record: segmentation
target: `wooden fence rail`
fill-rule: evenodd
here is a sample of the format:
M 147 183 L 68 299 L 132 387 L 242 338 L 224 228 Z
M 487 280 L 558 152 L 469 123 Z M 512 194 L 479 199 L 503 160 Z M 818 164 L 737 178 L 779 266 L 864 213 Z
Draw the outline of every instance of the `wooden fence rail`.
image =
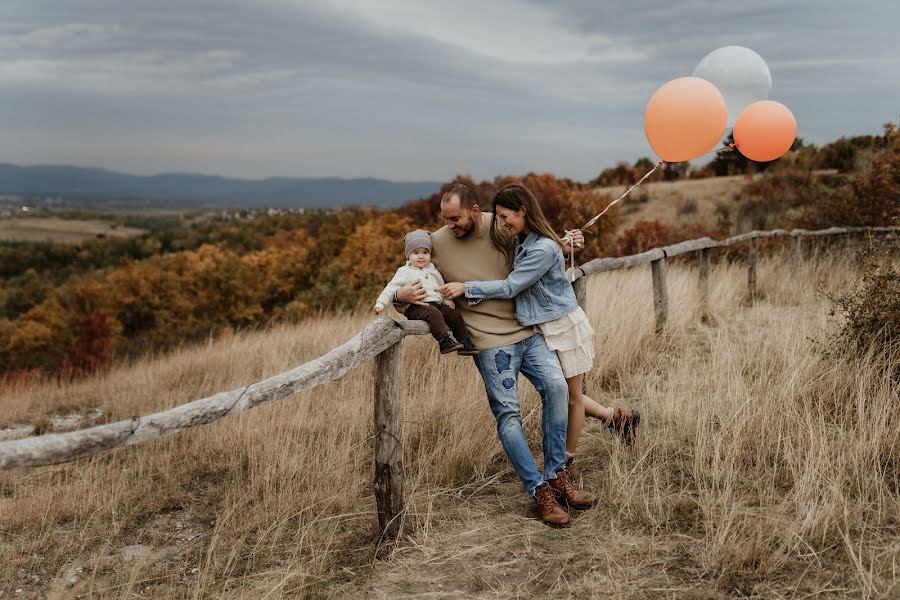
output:
M 0 469 L 54 464 L 92 455 L 121 446 L 132 445 L 214 421 L 340 378 L 370 359 L 375 359 L 374 395 L 375 493 L 379 524 L 384 536 L 395 536 L 399 531 L 404 508 L 403 497 L 402 437 L 400 414 L 402 340 L 409 335 L 429 334 L 427 324 L 419 321 L 397 321 L 381 316 L 371 322 L 357 335 L 328 353 L 294 369 L 242 388 L 220 393 L 154 414 L 66 433 L 53 433 L 0 443 Z M 822 236 L 856 233 L 900 233 L 900 227 L 835 227 L 817 231 L 795 230 L 754 231 L 720 241 L 704 238 L 687 241 L 631 256 L 595 259 L 569 271 L 578 303 L 584 307 L 587 302 L 585 279 L 589 275 L 651 263 L 656 331 L 663 331 L 667 319 L 666 258 L 697 251 L 701 252 L 699 274 L 702 303 L 707 301 L 711 249 L 751 241 L 751 249 L 748 257 L 751 289 L 755 282 L 756 242 L 761 237 L 795 237 L 791 263 L 794 269 L 800 258 L 800 238 L 808 236 Z
M 348 372 L 393 346 L 407 335 L 428 333 L 427 324 L 416 321 L 396 321 L 386 318 L 378 318 L 370 323 L 358 334 L 345 343 L 326 354 L 289 371 L 242 388 L 220 393 L 161 412 L 77 431 L 56 434 L 52 433 L 18 440 L 0 442 L 0 469 L 37 466 L 62 462 L 98 453 L 115 447 L 135 444 L 219 419 L 340 378 Z
M 748 297 L 752 303 L 756 294 L 758 243 L 759 238 L 792 237 L 794 241 L 790 262 L 791 271 L 795 273 L 802 254 L 801 241 L 802 237 L 816 237 L 860 233 L 873 234 L 900 233 L 900 227 L 833 227 L 821 230 L 791 230 L 753 231 L 717 241 L 707 237 L 686 241 L 624 257 L 598 258 L 569 270 L 568 274 L 576 291 L 576 297 L 582 307 L 586 307 L 586 289 L 581 280 L 590 275 L 650 263 L 653 288 L 653 301 L 656 332 L 664 332 L 668 316 L 668 298 L 666 280 L 666 258 L 700 251 L 699 279 L 701 318 L 705 318 L 708 299 L 708 281 L 711 250 L 749 242 L 747 258 L 748 276 Z

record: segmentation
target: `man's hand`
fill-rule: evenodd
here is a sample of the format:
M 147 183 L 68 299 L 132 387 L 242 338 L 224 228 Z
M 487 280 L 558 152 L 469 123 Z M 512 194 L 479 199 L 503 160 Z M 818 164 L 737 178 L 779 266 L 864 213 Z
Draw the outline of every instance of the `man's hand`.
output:
M 406 304 L 427 305 L 424 301 L 426 296 L 426 292 L 421 282 L 417 281 L 411 284 L 407 284 L 399 288 L 396 293 L 396 297 L 399 302 Z
M 567 243 L 564 244 L 563 249 L 564 253 L 571 254 L 575 250 L 579 250 L 584 247 L 584 235 L 580 229 L 575 229 L 573 230 L 566 230 L 565 233 L 571 240 L 571 244 Z
M 458 282 L 451 282 L 437 288 L 437 291 L 443 295 L 446 299 L 450 300 L 464 295 L 465 291 L 465 287 L 464 283 Z

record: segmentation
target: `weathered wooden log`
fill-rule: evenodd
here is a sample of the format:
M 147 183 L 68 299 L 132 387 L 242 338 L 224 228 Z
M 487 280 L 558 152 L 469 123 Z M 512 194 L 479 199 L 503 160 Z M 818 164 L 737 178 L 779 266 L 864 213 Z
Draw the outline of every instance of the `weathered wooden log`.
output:
M 708 237 L 681 242 L 661 248 L 666 257 L 671 257 L 686 253 L 716 247 L 720 244 Z
M 383 317 L 371 322 L 357 335 L 325 355 L 289 371 L 239 389 L 223 392 L 164 411 L 145 416 L 66 433 L 50 434 L 13 441 L 0 442 L 0 469 L 58 463 L 101 452 L 118 446 L 131 445 L 213 421 L 296 393 L 323 383 L 338 379 L 356 367 L 369 360 L 407 335 L 428 333 L 427 324 L 417 321 L 396 321 Z
M 602 272 L 616 270 L 644 264 L 664 257 L 664 252 L 660 249 L 655 249 L 642 253 L 624 257 L 617 257 L 601 258 L 595 259 L 584 264 L 579 267 L 584 276 Z
M 803 231 L 802 235 L 809 236 L 825 236 L 845 233 L 855 228 L 834 227 L 825 229 L 810 231 Z
M 766 232 L 763 232 L 754 230 L 754 231 L 749 232 L 728 238 L 720 242 L 720 246 L 727 246 L 751 240 L 759 237 Z
M 762 237 L 794 237 L 810 235 L 832 235 L 855 231 L 864 231 L 876 233 L 900 232 L 900 227 L 849 227 L 845 228 L 833 227 L 825 230 L 812 231 L 797 229 L 791 231 L 780 229 L 769 231 L 753 231 L 738 235 L 718 242 L 707 238 L 700 238 L 649 250 L 639 254 L 622 257 L 610 257 L 594 259 L 570 271 L 573 282 L 593 274 L 633 267 L 653 261 L 665 256 L 670 257 L 707 248 L 724 247 Z
M 651 262 L 651 268 L 653 287 L 654 310 L 655 316 L 655 327 L 656 333 L 661 333 L 664 331 L 667 319 L 668 309 L 667 287 L 666 276 L 666 261 L 664 257 Z
M 375 470 L 374 490 L 379 526 L 383 538 L 396 538 L 400 531 L 404 504 L 403 489 L 404 479 L 402 459 L 401 394 L 401 370 L 402 340 L 375 356 L 374 403 L 374 424 Z

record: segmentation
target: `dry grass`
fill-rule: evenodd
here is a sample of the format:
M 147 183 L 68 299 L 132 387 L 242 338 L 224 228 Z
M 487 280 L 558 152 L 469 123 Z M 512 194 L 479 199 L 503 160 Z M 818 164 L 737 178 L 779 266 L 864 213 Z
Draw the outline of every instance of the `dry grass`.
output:
M 640 220 L 657 220 L 670 224 L 680 223 L 686 219 L 709 228 L 716 227 L 716 206 L 720 203 L 731 204 L 749 180 L 745 175 L 667 182 L 662 181 L 643 184 L 629 195 L 623 202 L 620 209 L 621 221 L 620 229 L 626 229 Z M 612 200 L 625 192 L 626 186 L 611 186 L 595 189 L 599 193 L 608 194 Z
M 853 283 L 858 269 L 847 257 L 820 256 L 789 278 L 781 257 L 762 259 L 758 272 L 759 301 L 752 307 L 745 305 L 745 268 L 723 264 L 713 268 L 709 325 L 699 323 L 695 271 L 685 264 L 669 267 L 670 327 L 666 336 L 653 336 L 649 268 L 604 274 L 589 282 L 589 314 L 597 330 L 598 362 L 586 385 L 597 400 L 640 408 L 646 417 L 636 449 L 628 452 L 595 424 L 585 431 L 577 462 L 585 486 L 600 495 L 600 505 L 577 516 L 573 528 L 555 531 L 540 525 L 503 455 L 476 370 L 461 357 L 440 358 L 430 338 L 408 339 L 404 351 L 404 425 L 408 510 L 404 534 L 397 544 L 378 547 L 372 493 L 371 368 L 362 368 L 327 386 L 182 434 L 67 465 L 0 473 L 0 598 L 15 597 L 169 598 L 394 597 L 406 595 L 506 598 L 528 596 L 721 598 L 725 597 L 897 597 L 900 550 L 900 420 L 897 385 L 884 377 L 875 358 L 835 361 L 822 357 L 817 345 L 831 326 L 827 301 L 815 291 L 817 285 L 837 294 Z M 139 363 L 65 388 L 46 385 L 4 391 L 0 421 L 10 423 L 99 406 L 106 421 L 163 408 L 277 373 L 319 355 L 359 330 L 368 316 L 325 318 L 260 334 L 244 334 Z M 537 450 L 540 400 L 526 383 L 522 404 L 527 430 Z
M 90 220 L 64 219 L 53 217 L 31 217 L 27 218 L 10 218 L 0 219 L 0 241 L 29 242 L 74 242 L 99 236 L 124 238 L 136 236 L 145 232 L 141 229 L 121 226 L 106 221 Z

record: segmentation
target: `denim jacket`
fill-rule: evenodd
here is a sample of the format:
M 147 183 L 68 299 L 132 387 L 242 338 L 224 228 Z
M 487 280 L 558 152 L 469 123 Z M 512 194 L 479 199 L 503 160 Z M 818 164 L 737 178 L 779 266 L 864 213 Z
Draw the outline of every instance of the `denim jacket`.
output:
M 489 298 L 515 299 L 516 317 L 522 325 L 529 326 L 557 319 L 576 310 L 577 304 L 573 289 L 564 272 L 564 260 L 560 246 L 555 241 L 531 231 L 521 244 L 517 240 L 511 273 L 505 280 L 487 281 L 465 281 L 465 296 L 472 305 Z

